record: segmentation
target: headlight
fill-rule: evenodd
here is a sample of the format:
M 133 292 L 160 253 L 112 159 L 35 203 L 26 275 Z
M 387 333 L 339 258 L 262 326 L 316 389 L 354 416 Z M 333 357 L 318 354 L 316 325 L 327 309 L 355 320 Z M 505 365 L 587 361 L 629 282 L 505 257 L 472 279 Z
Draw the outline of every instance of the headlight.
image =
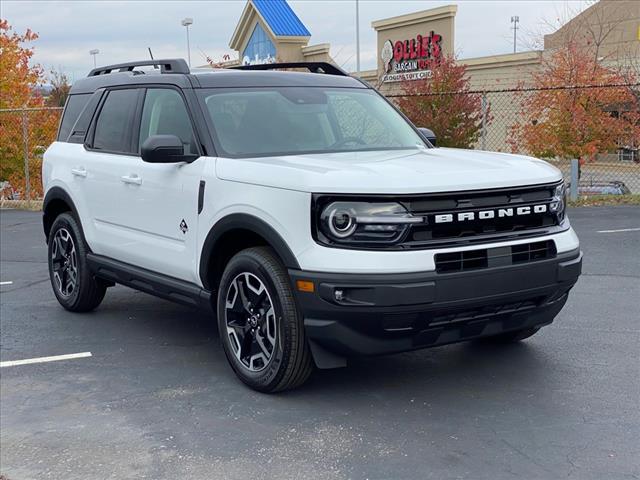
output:
M 325 243 L 361 244 L 374 243 L 394 243 L 402 239 L 410 224 L 423 223 L 425 218 L 411 216 L 400 203 L 390 202 L 382 203 L 360 202 L 337 201 L 328 204 L 322 208 L 319 217 L 319 234 L 324 236 Z
M 549 207 L 551 212 L 556 214 L 557 219 L 559 224 L 563 222 L 565 215 L 566 206 L 567 202 L 567 190 L 564 181 L 562 183 L 555 187 L 555 189 L 553 197 Z

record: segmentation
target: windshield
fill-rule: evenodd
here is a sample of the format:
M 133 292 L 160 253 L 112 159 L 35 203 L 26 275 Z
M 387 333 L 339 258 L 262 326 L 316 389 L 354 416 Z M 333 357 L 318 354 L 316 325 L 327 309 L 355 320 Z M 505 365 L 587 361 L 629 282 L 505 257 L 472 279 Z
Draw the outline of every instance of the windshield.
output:
M 416 149 L 426 147 L 425 143 L 403 117 L 378 94 L 371 90 L 347 88 L 291 87 L 278 88 L 240 89 L 205 89 L 200 93 L 212 122 L 220 154 L 233 157 L 243 157 L 378 150 Z

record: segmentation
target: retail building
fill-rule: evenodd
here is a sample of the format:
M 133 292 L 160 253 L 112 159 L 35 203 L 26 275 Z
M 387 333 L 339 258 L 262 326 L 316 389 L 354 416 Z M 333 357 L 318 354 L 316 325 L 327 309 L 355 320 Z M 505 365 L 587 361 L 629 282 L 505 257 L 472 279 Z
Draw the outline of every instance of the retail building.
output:
M 623 62 L 640 64 L 640 0 L 600 0 L 572 19 L 554 33 L 544 36 L 544 49 L 457 60 L 466 65 L 472 88 L 480 90 L 513 87 L 529 80 L 531 72 L 539 69 L 544 56 L 571 41 L 599 43 L 599 58 L 605 63 L 615 64 Z M 453 55 L 455 51 L 455 18 L 459 7 L 454 4 L 371 22 L 377 34 L 377 69 L 359 72 L 363 79 L 379 87 L 383 93 L 396 90 L 399 81 L 424 79 L 430 75 L 431 60 L 443 55 Z M 238 54 L 232 63 L 249 63 L 313 61 L 332 61 L 329 43 L 311 44 L 311 33 L 285 0 L 248 0 L 228 46 Z

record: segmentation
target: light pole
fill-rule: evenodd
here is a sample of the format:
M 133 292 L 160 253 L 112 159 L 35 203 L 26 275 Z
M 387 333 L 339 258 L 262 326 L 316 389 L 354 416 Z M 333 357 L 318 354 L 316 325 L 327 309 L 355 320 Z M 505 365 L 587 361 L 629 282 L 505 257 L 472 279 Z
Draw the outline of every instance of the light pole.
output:
M 93 56 L 94 69 L 97 65 L 96 60 L 96 55 L 100 53 L 99 49 L 93 49 L 89 51 L 89 54 Z
M 512 28 L 514 33 L 513 42 L 513 53 L 516 53 L 516 46 L 517 30 L 519 29 L 518 25 L 519 21 L 519 16 L 512 16 L 511 19 L 511 23 L 514 25 L 510 28 Z
M 360 76 L 360 45 L 359 22 L 359 1 L 355 0 L 356 6 L 356 67 L 357 75 Z
M 193 24 L 193 19 L 191 18 L 184 18 L 181 22 L 182 26 L 186 27 L 187 46 L 188 60 L 189 67 L 191 66 L 190 59 L 190 47 L 189 30 L 189 26 Z

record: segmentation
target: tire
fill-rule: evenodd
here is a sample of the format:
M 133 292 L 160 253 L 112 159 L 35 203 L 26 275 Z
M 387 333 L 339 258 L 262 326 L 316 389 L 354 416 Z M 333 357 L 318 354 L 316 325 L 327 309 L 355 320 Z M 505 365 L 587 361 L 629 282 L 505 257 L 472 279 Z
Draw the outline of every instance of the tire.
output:
M 303 384 L 313 371 L 313 362 L 305 334 L 302 318 L 296 305 L 287 272 L 273 251 L 267 247 L 257 247 L 244 250 L 235 255 L 228 263 L 221 278 L 217 301 L 217 317 L 221 341 L 226 356 L 235 373 L 246 385 L 258 391 L 267 393 L 293 389 Z
M 96 308 L 103 300 L 106 290 L 106 284 L 93 276 L 88 267 L 86 256 L 89 250 L 77 221 L 71 213 L 62 213 L 54 221 L 50 232 L 48 246 L 48 265 L 51 284 L 55 295 L 59 303 L 66 309 L 73 312 L 87 312 Z
M 484 338 L 482 340 L 483 342 L 492 343 L 505 344 L 518 342 L 528 338 L 536 334 L 540 329 L 540 327 L 532 327 L 530 328 L 508 332 Z

